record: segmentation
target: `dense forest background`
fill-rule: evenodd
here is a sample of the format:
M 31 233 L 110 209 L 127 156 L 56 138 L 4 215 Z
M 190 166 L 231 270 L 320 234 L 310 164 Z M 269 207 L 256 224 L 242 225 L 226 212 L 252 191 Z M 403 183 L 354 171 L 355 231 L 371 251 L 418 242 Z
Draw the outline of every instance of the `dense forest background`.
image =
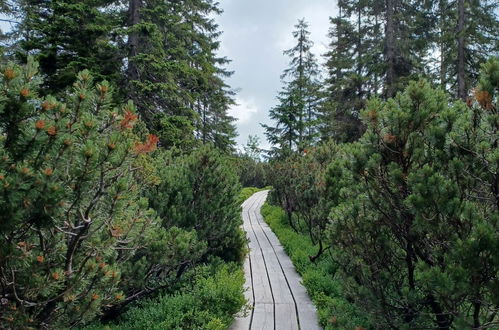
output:
M 303 279 L 318 309 L 324 328 L 391 328 L 485 329 L 499 326 L 499 166 L 497 97 L 499 90 L 499 30 L 497 1 L 337 0 L 338 16 L 331 18 L 329 53 L 313 55 L 308 21 L 299 20 L 293 33 L 295 46 L 284 52 L 290 64 L 281 77 L 283 85 L 276 106 L 268 111 L 275 124 L 264 126 L 271 150 L 261 150 L 258 138 L 251 136 L 243 152 L 236 150 L 234 119 L 228 113 L 236 94 L 227 84 L 229 59 L 218 56 L 220 32 L 213 18 L 222 12 L 213 0 L 80 0 L 0 0 L 0 12 L 13 29 L 1 34 L 0 109 L 0 328 L 102 327 L 102 322 L 116 328 L 227 328 L 244 301 L 240 263 L 246 252 L 245 236 L 240 227 L 240 186 L 272 187 L 271 202 L 284 227 L 308 242 L 293 260 L 304 260 L 298 270 L 314 269 Z M 326 67 L 319 66 L 317 56 L 325 56 Z

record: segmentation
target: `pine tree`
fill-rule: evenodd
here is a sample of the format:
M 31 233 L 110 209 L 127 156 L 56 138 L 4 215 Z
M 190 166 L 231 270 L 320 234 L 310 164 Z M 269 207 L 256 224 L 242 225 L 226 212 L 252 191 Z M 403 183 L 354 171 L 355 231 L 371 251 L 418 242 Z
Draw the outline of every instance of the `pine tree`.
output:
M 432 61 L 429 59 L 435 48 L 433 28 L 437 21 L 436 14 L 439 10 L 448 16 L 448 10 L 438 7 L 431 2 L 404 0 L 368 0 L 360 1 L 338 0 L 339 16 L 331 20 L 330 38 L 331 38 L 330 50 L 326 55 L 327 62 L 326 67 L 328 73 L 325 92 L 326 101 L 322 109 L 322 135 L 324 140 L 334 138 L 339 141 L 352 141 L 357 139 L 364 129 L 359 119 L 359 113 L 364 107 L 367 99 L 372 96 L 381 96 L 385 99 L 391 97 L 411 80 L 419 76 L 428 77 L 434 76 Z M 444 23 L 441 28 L 449 29 L 449 23 Z
M 270 118 L 276 121 L 276 126 L 261 125 L 265 128 L 267 138 L 272 145 L 277 146 L 278 150 L 290 152 L 303 149 L 305 146 L 314 144 L 317 139 L 317 119 L 320 100 L 318 77 L 318 66 L 315 57 L 311 51 L 313 44 L 309 36 L 308 23 L 300 19 L 293 34 L 297 44 L 292 48 L 283 52 L 290 58 L 289 67 L 285 69 L 281 77 L 285 86 L 278 96 L 279 105 L 269 111 Z
M 112 106 L 112 89 L 106 81 L 95 85 L 89 72 L 85 70 L 79 74 L 72 90 L 59 100 L 51 96 L 40 97 L 38 92 L 41 81 L 36 64 L 30 57 L 24 68 L 10 63 L 2 67 L 0 79 L 0 190 L 0 267 L 4 270 L 0 276 L 2 304 L 10 307 L 2 310 L 3 324 L 10 328 L 32 327 L 66 327 L 86 323 L 99 314 L 104 305 L 114 305 L 125 299 L 120 277 L 125 265 L 141 245 L 146 248 L 150 246 L 149 235 L 163 231 L 148 208 L 147 201 L 140 197 L 142 188 L 137 179 L 137 173 L 141 167 L 138 161 L 155 150 L 157 141 L 154 136 L 140 137 L 133 132 L 135 123 L 140 126 L 133 104 L 129 103 L 118 109 Z M 144 289 L 145 277 L 143 272 L 136 285 Z
M 129 31 L 128 78 L 133 100 L 137 103 L 150 128 L 161 136 L 161 132 L 166 128 L 175 131 L 162 141 L 166 146 L 179 145 L 182 141 L 170 140 L 174 137 L 183 136 L 189 141 L 188 136 L 193 136 L 201 143 L 213 143 L 222 150 L 233 151 L 235 134 L 234 119 L 228 115 L 228 109 L 233 103 L 233 93 L 223 80 L 232 74 L 224 69 L 224 65 L 228 63 L 227 59 L 217 57 L 219 30 L 210 15 L 221 14 L 218 5 L 209 0 L 184 1 L 174 2 L 130 0 L 129 9 Z
M 119 28 L 119 15 L 108 7 L 113 1 L 105 0 L 55 1 L 17 0 L 13 2 L 12 15 L 20 22 L 11 33 L 15 42 L 13 46 L 19 60 L 24 62 L 27 56 L 32 54 L 40 64 L 40 72 L 45 75 L 43 92 L 49 94 L 56 95 L 72 85 L 78 72 L 85 69 L 89 69 L 97 79 L 106 79 L 116 86 L 120 82 L 121 58 L 116 42 L 112 42 L 112 32 Z
M 243 254 L 244 242 L 244 236 L 239 227 L 241 223 L 239 206 L 237 200 L 240 188 L 234 167 L 230 166 L 229 159 L 211 145 L 207 144 L 188 155 L 174 161 L 166 157 L 160 170 L 161 184 L 149 192 L 152 207 L 157 211 L 165 228 L 174 226 L 190 231 L 195 229 L 199 240 L 205 243 L 207 247 L 203 256 L 205 260 L 209 256 L 217 256 L 229 261 L 239 261 Z
M 334 206 L 331 212 L 330 238 L 333 256 L 340 266 L 346 291 L 371 318 L 371 322 L 382 328 L 407 328 L 436 327 L 440 329 L 488 327 L 497 322 L 496 308 L 489 308 L 497 303 L 498 290 L 496 285 L 498 264 L 494 257 L 497 253 L 497 128 L 496 112 L 498 63 L 496 59 L 484 66 L 483 77 L 475 93 L 475 100 L 467 105 L 460 101 L 450 102 L 443 90 L 433 90 L 427 81 L 412 82 L 404 92 L 387 102 L 372 100 L 364 113 L 368 128 L 366 133 L 357 143 L 343 146 L 344 158 L 334 160 L 329 170 L 328 183 L 329 197 Z

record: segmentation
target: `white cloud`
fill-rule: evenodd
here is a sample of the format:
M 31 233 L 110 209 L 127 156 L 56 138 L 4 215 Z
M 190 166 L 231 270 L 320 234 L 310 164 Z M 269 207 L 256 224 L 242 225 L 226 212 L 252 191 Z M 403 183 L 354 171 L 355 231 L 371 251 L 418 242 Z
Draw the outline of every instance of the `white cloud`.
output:
M 256 113 L 258 113 L 258 109 L 253 102 L 245 100 L 240 98 L 236 98 L 236 105 L 232 106 L 228 114 L 237 119 L 237 124 L 240 125 L 250 122 L 253 118 Z

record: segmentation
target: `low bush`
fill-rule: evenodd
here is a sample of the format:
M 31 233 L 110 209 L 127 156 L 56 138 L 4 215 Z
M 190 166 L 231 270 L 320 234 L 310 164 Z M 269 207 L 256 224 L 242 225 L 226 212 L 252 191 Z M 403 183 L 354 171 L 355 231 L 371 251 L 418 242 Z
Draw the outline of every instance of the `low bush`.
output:
M 217 265 L 199 266 L 184 277 L 190 278 L 184 282 L 184 286 L 178 290 L 176 294 L 170 295 L 163 295 L 158 298 L 140 302 L 123 314 L 117 324 L 105 326 L 113 330 L 128 329 L 227 329 L 233 321 L 233 315 L 239 311 L 245 304 L 243 285 L 245 275 L 238 264 L 222 264 Z M 103 325 L 96 325 L 88 328 L 85 330 L 102 329 Z
M 238 261 L 243 259 L 245 242 L 244 235 L 239 228 L 241 223 L 240 210 L 237 198 L 240 188 L 238 178 L 227 157 L 210 145 L 206 145 L 188 154 L 173 159 L 167 155 L 159 161 L 158 165 L 161 183 L 148 192 L 151 207 L 157 212 L 165 228 L 176 226 L 185 230 L 196 230 L 198 239 L 206 243 L 207 247 L 203 257 L 203 261 L 210 256 L 216 256 L 228 261 Z

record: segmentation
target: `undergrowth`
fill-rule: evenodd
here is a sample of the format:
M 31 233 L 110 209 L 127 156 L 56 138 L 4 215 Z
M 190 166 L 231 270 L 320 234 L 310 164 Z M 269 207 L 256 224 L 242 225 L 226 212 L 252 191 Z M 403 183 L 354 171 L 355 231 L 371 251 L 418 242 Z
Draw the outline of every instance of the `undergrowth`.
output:
M 243 287 L 244 281 L 244 274 L 240 266 L 236 264 L 214 264 L 197 267 L 193 272 L 191 280 L 174 294 L 170 295 L 161 295 L 153 299 L 145 300 L 136 304 L 123 314 L 116 323 L 104 326 L 100 324 L 84 328 L 88 330 L 100 329 L 119 330 L 132 329 L 136 330 L 163 329 L 197 329 L 218 330 L 227 329 L 233 321 L 233 316 L 244 306 L 245 302 Z

